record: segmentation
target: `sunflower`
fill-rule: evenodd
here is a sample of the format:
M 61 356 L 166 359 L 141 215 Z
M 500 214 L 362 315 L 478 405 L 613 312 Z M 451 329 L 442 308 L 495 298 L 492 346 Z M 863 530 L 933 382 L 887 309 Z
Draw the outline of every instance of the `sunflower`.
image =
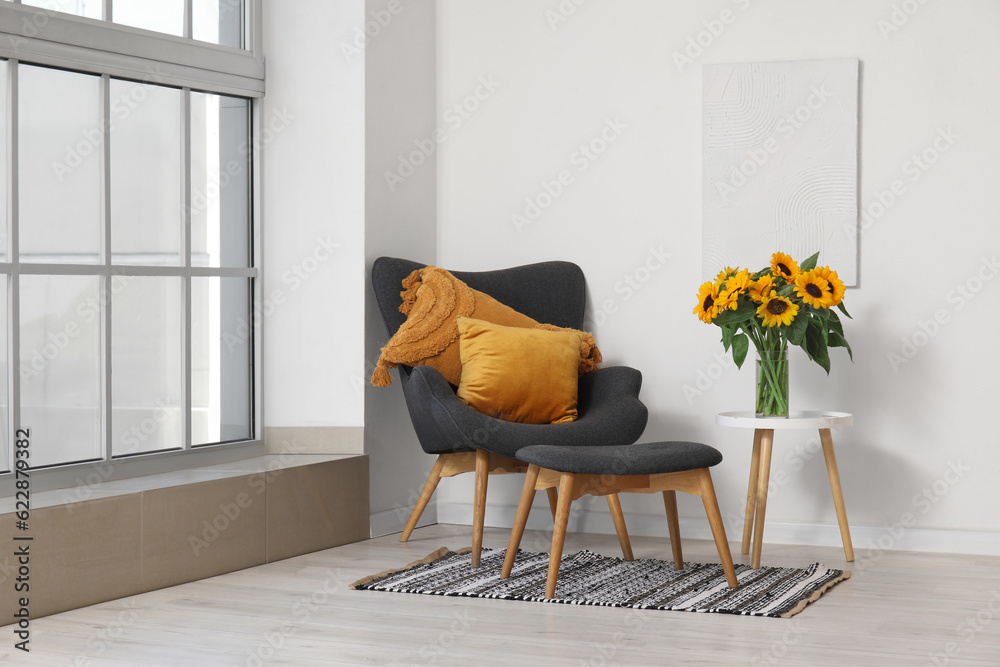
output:
M 698 294 L 699 302 L 692 312 L 698 316 L 704 323 L 711 323 L 719 312 L 718 300 L 719 296 L 716 286 L 711 282 L 706 282 L 701 287 Z
M 724 284 L 719 290 L 718 305 L 720 310 L 729 309 L 736 309 L 738 302 L 738 297 L 746 292 L 750 289 L 752 282 L 750 278 L 749 270 L 743 269 L 728 277 Z
M 772 255 L 771 268 L 775 277 L 779 276 L 790 282 L 794 281 L 799 272 L 798 264 L 789 256 L 781 252 L 777 252 Z
M 752 299 L 757 302 L 761 302 L 770 295 L 774 288 L 774 279 L 772 275 L 763 275 L 756 281 L 751 283 L 749 293 Z
M 758 316 L 762 318 L 764 325 L 770 327 L 790 324 L 798 313 L 799 307 L 788 299 L 781 296 L 771 296 L 765 300 L 757 310 Z
M 726 266 L 723 270 L 718 273 L 715 281 L 717 286 L 730 277 L 736 274 L 739 270 L 739 268 L 733 269 L 732 267 Z
M 802 298 L 803 302 L 816 308 L 827 308 L 832 305 L 833 297 L 829 282 L 824 278 L 819 276 L 815 270 L 806 272 L 800 272 L 795 281 L 795 288 L 798 295 Z
M 831 307 L 838 305 L 843 299 L 846 289 L 844 284 L 839 278 L 837 272 L 832 270 L 828 267 L 819 267 L 813 270 L 814 274 L 826 280 L 828 284 L 827 287 L 831 299 L 829 305 Z

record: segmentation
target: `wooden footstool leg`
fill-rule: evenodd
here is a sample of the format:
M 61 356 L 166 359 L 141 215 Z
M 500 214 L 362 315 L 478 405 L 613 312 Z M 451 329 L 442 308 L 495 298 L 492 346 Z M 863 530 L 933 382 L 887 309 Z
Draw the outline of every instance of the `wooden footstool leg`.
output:
M 561 558 L 573 494 L 573 489 L 575 477 L 574 473 L 562 473 L 560 479 L 558 504 L 551 548 L 545 595 L 546 599 L 550 599 L 554 597 Z
M 520 544 L 535 494 L 535 487 L 540 470 L 539 466 L 532 464 L 528 468 L 515 520 L 509 541 L 501 574 L 501 578 L 509 578 L 516 557 L 516 553 Z
M 632 549 L 630 543 L 622 510 L 618 494 L 608 494 L 606 497 L 615 526 L 620 545 L 623 552 L 623 556 L 626 561 L 630 561 L 634 560 Z
M 668 528 L 675 565 L 675 569 L 684 570 L 682 549 L 679 528 L 679 522 L 676 495 L 676 491 L 663 491 L 662 493 L 667 517 Z
M 558 497 L 558 491 L 555 487 L 551 487 L 546 490 L 551 513 L 553 520 L 555 519 L 557 507 Z
M 726 537 L 724 525 L 714 489 L 710 471 L 706 468 L 701 470 L 700 481 L 701 495 L 717 547 L 729 587 L 738 589 L 738 583 L 728 542 Z

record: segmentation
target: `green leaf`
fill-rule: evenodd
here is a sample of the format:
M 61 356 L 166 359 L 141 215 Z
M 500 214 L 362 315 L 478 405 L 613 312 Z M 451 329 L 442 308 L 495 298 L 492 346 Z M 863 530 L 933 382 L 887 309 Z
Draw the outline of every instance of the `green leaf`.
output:
M 819 252 L 817 252 L 800 263 L 799 267 L 803 272 L 812 270 L 816 266 L 819 256 Z
M 819 364 L 829 375 L 830 369 L 830 363 L 828 349 L 827 331 L 818 321 L 810 319 L 806 330 L 805 343 L 804 348 L 809 358 Z
M 806 329 L 811 319 L 805 312 L 800 311 L 790 325 L 780 327 L 783 333 L 791 344 L 801 346 L 806 332 Z
M 733 359 L 738 368 L 740 369 L 747 355 L 749 347 L 749 340 L 747 336 L 743 334 L 739 334 L 733 339 L 732 346 Z
M 726 310 L 720 313 L 715 319 L 713 323 L 721 327 L 736 324 L 749 320 L 755 315 L 755 309 L 748 302 L 741 301 L 735 310 Z
M 733 340 L 733 338 L 739 328 L 733 324 L 719 327 L 722 329 L 722 342 L 726 351 L 729 350 Z
M 831 330 L 828 334 L 828 343 L 830 347 L 842 347 L 846 349 L 852 362 L 853 362 L 853 353 L 849 344 L 846 340 L 841 332 Z
M 838 304 L 837 303 L 837 308 L 846 316 L 851 319 L 853 319 L 851 315 L 848 312 L 846 308 L 843 304 L 843 302 L 842 302 Z

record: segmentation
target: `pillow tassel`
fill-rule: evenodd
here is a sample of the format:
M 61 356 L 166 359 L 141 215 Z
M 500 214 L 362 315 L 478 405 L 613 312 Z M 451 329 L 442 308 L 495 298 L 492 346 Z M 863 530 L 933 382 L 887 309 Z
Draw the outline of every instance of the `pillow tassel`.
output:
M 387 361 L 380 357 L 374 370 L 371 380 L 371 385 L 378 387 L 386 387 L 391 385 L 392 381 L 392 377 L 388 370 L 390 368 L 396 368 L 397 364 Z
M 408 316 L 417 299 L 417 291 L 421 284 L 422 273 L 423 269 L 416 269 L 403 280 L 401 284 L 404 289 L 400 294 L 402 301 L 398 311 Z

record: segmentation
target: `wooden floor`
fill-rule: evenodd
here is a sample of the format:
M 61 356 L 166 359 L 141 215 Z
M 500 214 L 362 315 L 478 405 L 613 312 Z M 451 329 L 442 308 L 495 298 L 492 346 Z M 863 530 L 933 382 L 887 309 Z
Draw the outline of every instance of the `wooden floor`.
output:
M 13 627 L 0 629 L 0 663 L 15 665 L 201 665 L 512 665 L 788 665 L 885 666 L 1000 665 L 1000 558 L 857 550 L 858 562 L 847 564 L 840 549 L 765 544 L 763 564 L 802 566 L 817 560 L 831 567 L 852 569 L 854 575 L 791 620 L 677 612 L 643 611 L 506 601 L 450 598 L 349 590 L 348 585 L 356 579 L 421 558 L 441 546 L 457 548 L 471 543 L 469 526 L 438 526 L 418 529 L 406 545 L 393 536 L 358 543 L 33 621 L 29 655 L 13 649 Z M 619 553 L 615 536 L 570 534 L 565 547 L 569 553 L 585 548 L 611 555 Z M 669 544 L 662 539 L 633 537 L 635 557 L 670 558 Z M 687 561 L 718 561 L 712 542 L 689 540 L 683 544 Z M 527 530 L 521 548 L 545 551 L 545 535 Z M 508 531 L 487 529 L 485 546 L 505 547 Z M 737 562 L 748 562 L 733 542 Z

